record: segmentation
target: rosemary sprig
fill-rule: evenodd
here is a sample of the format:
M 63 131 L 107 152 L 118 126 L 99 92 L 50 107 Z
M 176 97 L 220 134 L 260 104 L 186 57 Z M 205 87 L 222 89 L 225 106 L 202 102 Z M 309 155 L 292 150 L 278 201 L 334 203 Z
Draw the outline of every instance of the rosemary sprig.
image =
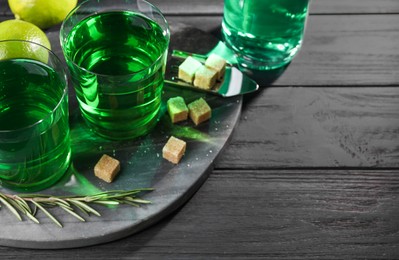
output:
M 59 207 L 82 222 L 87 221 L 76 211 L 78 210 L 87 216 L 92 214 L 100 217 L 102 215 L 90 205 L 94 204 L 103 205 L 114 205 L 125 204 L 137 207 L 143 204 L 150 204 L 150 201 L 139 198 L 137 195 L 142 192 L 154 190 L 151 188 L 139 188 L 141 189 L 127 190 L 120 190 L 108 191 L 86 196 L 57 196 L 42 194 L 22 194 L 16 195 L 1 193 L 0 191 L 0 210 L 4 205 L 19 221 L 23 221 L 21 215 L 24 215 L 35 223 L 39 224 L 40 222 L 36 216 L 39 211 L 41 211 L 59 227 L 63 227 L 61 223 L 48 209 L 50 208 Z

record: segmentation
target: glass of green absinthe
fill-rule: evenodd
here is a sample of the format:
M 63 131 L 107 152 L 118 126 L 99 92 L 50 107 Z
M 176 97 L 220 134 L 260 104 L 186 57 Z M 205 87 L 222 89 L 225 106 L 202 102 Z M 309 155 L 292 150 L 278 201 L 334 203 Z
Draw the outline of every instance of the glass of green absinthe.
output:
M 88 0 L 80 4 L 67 16 L 62 25 L 60 35 L 61 44 L 71 75 L 72 81 L 83 117 L 91 129 L 100 136 L 110 139 L 117 140 L 130 139 L 147 134 L 156 124 L 161 105 L 161 99 L 170 34 L 168 24 L 159 9 L 144 0 Z
M 26 41 L 8 40 L 0 42 L 0 182 L 0 186 L 20 191 L 35 191 L 47 188 L 59 180 L 69 167 L 71 154 L 69 134 L 67 80 L 65 72 L 59 59 L 48 49 L 38 44 Z

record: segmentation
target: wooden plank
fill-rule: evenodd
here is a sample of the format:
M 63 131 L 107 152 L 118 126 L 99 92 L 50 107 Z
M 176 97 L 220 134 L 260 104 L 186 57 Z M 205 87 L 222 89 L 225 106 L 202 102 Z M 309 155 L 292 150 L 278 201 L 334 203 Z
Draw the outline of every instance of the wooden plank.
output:
M 330 0 L 311 0 L 310 14 L 360 14 L 364 13 L 368 14 L 375 13 L 399 13 L 399 2 L 395 0 L 336 0 L 332 1 Z M 162 0 L 152 0 L 151 2 L 158 6 L 162 11 L 168 14 L 176 14 L 178 15 L 186 13 L 201 14 L 199 13 L 206 14 L 223 15 L 223 0 L 205 0 L 201 1 L 195 0 L 170 0 L 166 1 Z
M 329 85 L 333 86 L 354 85 L 394 85 L 398 82 L 399 52 L 396 41 L 399 37 L 399 16 L 393 15 L 324 15 L 320 16 L 311 16 L 309 20 L 302 49 L 289 67 L 279 75 L 281 70 L 256 74 L 257 79 L 262 78 L 259 82 L 263 85 L 288 86 L 305 85 L 322 86 Z M 206 18 L 198 16 L 190 17 L 189 21 L 186 17 L 166 16 L 170 23 L 182 23 L 196 27 L 211 33 L 220 38 L 221 17 L 210 17 Z
M 112 243 L 77 250 L 38 251 L 0 247 L 0 255 L 21 259 L 28 256 L 32 259 L 53 258 L 62 254 L 65 259 L 73 258 L 78 254 L 80 259 L 104 259 L 108 258 L 141 259 L 217 259 L 366 259 L 398 259 L 397 243 L 399 236 L 399 211 L 397 206 L 399 199 L 399 171 L 308 171 L 270 170 L 268 171 L 216 171 L 193 197 L 178 213 L 171 216 L 165 221 L 131 237 Z
M 343 14 L 341 13 L 350 14 L 373 13 L 399 13 L 399 3 L 395 0 L 380 0 L 376 1 L 372 0 L 337 0 L 333 1 L 327 0 L 312 0 L 310 12 L 312 14 Z M 223 13 L 224 0 L 205 0 L 201 1 L 195 0 L 153 0 L 149 1 L 159 7 L 161 11 L 167 14 L 181 15 L 182 14 L 205 14 L 222 15 Z
M 277 88 L 264 88 L 258 93 L 246 98 L 241 118 L 230 143 L 216 163 L 216 168 L 250 168 L 255 169 L 272 167 L 276 168 L 289 167 L 388 167 L 399 167 L 399 87 L 330 88 L 326 87 L 314 88 L 297 87 Z
M 399 36 L 399 16 L 393 15 L 384 16 L 380 15 L 342 16 L 325 15 L 321 16 L 311 16 L 309 20 L 303 47 L 290 66 L 280 75 L 274 72 L 261 73 L 262 85 L 287 86 L 333 86 L 356 85 L 361 86 L 384 85 L 394 85 L 398 83 L 399 50 L 396 43 Z M 221 17 L 207 17 L 196 16 L 188 18 L 181 16 L 166 16 L 172 27 L 182 24 L 199 28 L 220 38 L 220 31 Z M 46 31 L 53 42 L 57 54 L 62 54 L 58 49 L 58 30 L 53 29 Z M 203 43 L 197 43 L 199 49 Z M 374 46 L 382 46 L 377 48 Z
M 284 73 L 274 84 L 279 85 L 295 85 L 299 84 L 308 85 L 391 85 L 398 83 L 398 74 L 396 69 L 399 64 L 399 51 L 395 40 L 399 37 L 399 16 L 393 15 L 356 15 L 348 16 L 324 15 L 310 17 L 302 49 L 292 63 Z
M 312 0 L 311 4 L 310 13 L 314 14 L 370 14 L 399 13 L 399 4 L 397 0 L 380 0 L 376 1 L 372 0 L 336 0 L 332 1 L 328 0 Z M 150 2 L 157 6 L 160 10 L 166 14 L 172 15 L 193 14 L 222 15 L 223 13 L 224 0 L 204 0 L 200 1 L 196 0 L 151 0 Z M 0 15 L 11 14 L 10 9 L 9 11 L 7 0 L 0 0 Z
M 311 13 L 316 14 L 336 13 L 337 14 L 350 14 L 373 13 L 399 13 L 399 2 L 395 0 L 377 0 L 379 1 L 371 0 L 333 0 L 335 1 L 327 0 L 311 0 Z
M 194 0 L 151 0 L 150 2 L 156 6 L 164 13 L 170 15 L 194 14 L 218 15 L 221 16 L 223 12 L 224 2 L 223 0 L 200 0 L 202 1 Z
M 10 12 L 9 9 L 8 3 L 7 0 L 0 0 L 0 16 L 2 16 Z
M 366 13 L 364 14 L 381 13 L 399 13 L 399 2 L 395 0 L 334 0 L 335 1 L 328 0 L 311 0 L 310 14 L 359 14 Z M 198 14 L 205 14 L 222 15 L 223 13 L 224 0 L 205 0 L 201 1 L 195 0 L 170 0 L 166 1 L 162 0 L 152 0 L 151 2 L 158 6 L 162 12 L 169 14 L 174 14 L 179 15 L 187 13 Z
M 221 15 L 223 12 L 223 0 L 203 0 L 205 1 L 191 0 L 186 1 L 184 0 L 166 0 L 168 1 L 160 0 L 152 0 L 150 2 L 159 8 L 163 13 L 168 14 L 176 15 L 189 14 L 204 14 Z M 8 5 L 7 0 L 0 0 L 0 15 L 11 15 L 11 11 Z M 103 7 L 114 6 L 113 0 L 102 4 Z M 79 0 L 79 2 L 83 2 L 83 0 Z

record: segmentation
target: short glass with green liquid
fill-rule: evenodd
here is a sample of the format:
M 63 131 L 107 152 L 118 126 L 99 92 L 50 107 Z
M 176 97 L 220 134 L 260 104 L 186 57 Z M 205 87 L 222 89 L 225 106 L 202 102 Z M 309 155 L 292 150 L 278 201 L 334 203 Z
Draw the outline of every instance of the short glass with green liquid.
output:
M 222 25 L 222 29 L 223 37 L 227 45 L 235 51 L 240 66 L 245 68 L 261 70 L 275 69 L 283 66 L 289 63 L 297 53 L 301 46 L 303 39 L 310 0 L 224 0 L 224 15 Z
M 170 36 L 168 24 L 162 14 L 156 7 L 145 1 L 139 0 L 99 0 L 97 1 L 86 1 L 81 4 L 68 15 L 61 28 L 61 44 L 71 75 L 82 115 L 94 132 L 106 138 L 119 140 L 134 138 L 148 133 L 156 123 L 161 104 L 161 99 L 169 40 Z M 112 11 L 105 7 L 112 5 Z
M 40 45 L 31 42 L 17 41 L 0 41 L 0 158 L 0 186 L 21 191 L 35 191 L 49 187 L 60 179 L 69 167 L 71 154 L 69 134 L 68 99 L 66 75 L 59 60 L 51 51 Z M 16 55 L 21 50 L 26 50 L 28 57 L 23 53 Z

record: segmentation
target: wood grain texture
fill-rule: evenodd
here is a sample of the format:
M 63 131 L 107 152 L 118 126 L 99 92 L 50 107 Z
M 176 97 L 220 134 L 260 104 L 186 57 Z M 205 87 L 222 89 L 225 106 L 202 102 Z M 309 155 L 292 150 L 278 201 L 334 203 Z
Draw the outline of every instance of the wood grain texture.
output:
M 273 167 L 399 167 L 399 87 L 359 87 L 331 88 L 327 87 L 313 88 L 290 87 L 284 88 L 271 87 L 262 89 L 260 94 L 247 101 L 247 105 L 242 112 L 241 119 L 230 144 L 221 156 L 216 165 L 217 168 L 234 168 L 253 169 Z
M 11 258 L 17 256 L 19 260 L 26 256 L 32 259 L 52 258 L 56 255 L 58 259 L 101 259 L 108 255 L 115 259 L 356 259 L 395 259 L 399 257 L 397 246 L 399 239 L 399 225 L 397 201 L 399 200 L 399 171 L 328 171 L 324 170 L 304 171 L 275 170 L 255 171 L 215 171 L 202 187 L 184 207 L 161 223 L 134 236 L 111 243 L 75 250 L 39 251 L 8 248 L 0 248 L 0 255 Z
M 399 63 L 399 0 L 312 0 L 311 12 L 303 48 L 285 72 L 273 82 L 264 85 L 260 92 L 246 97 L 240 122 L 234 133 L 230 144 L 215 163 L 216 168 L 202 187 L 184 207 L 158 224 L 134 236 L 107 244 L 74 250 L 40 251 L 0 247 L 0 259 L 76 259 L 205 259 L 399 259 L 399 253 L 399 159 Z M 194 26 L 214 35 L 219 34 L 223 0 L 153 0 L 165 13 L 172 24 L 182 23 Z M 0 0 L 0 12 L 2 20 L 11 18 L 4 0 Z M 57 27 L 47 32 L 53 42 L 57 40 Z
M 395 0 L 380 0 L 376 1 L 372 0 L 333 0 L 335 1 L 327 0 L 311 0 L 311 12 L 315 14 L 326 14 L 330 13 L 337 14 L 352 14 L 379 13 L 383 14 L 386 13 L 390 13 L 394 14 L 399 12 L 399 2 Z
M 395 85 L 399 79 L 399 73 L 396 69 L 399 65 L 399 49 L 397 45 L 399 37 L 399 15 L 324 15 L 322 16 L 310 16 L 303 46 L 298 55 L 280 78 L 273 84 L 278 85 L 343 85 Z
M 399 12 L 399 2 L 395 0 L 380 0 L 376 1 L 372 0 L 311 0 L 310 14 L 361 14 L 390 13 L 394 14 Z M 151 2 L 158 6 L 162 12 L 169 14 L 174 14 L 178 15 L 190 13 L 194 14 L 221 15 L 223 12 L 224 0 L 205 0 L 201 1 L 193 0 L 152 0 Z
M 280 76 L 271 82 L 260 83 L 263 85 L 284 86 L 367 86 L 396 85 L 399 80 L 399 50 L 398 46 L 399 32 L 399 15 L 324 15 L 320 16 L 310 16 L 302 48 L 292 62 Z M 170 23 L 184 23 L 213 34 L 221 39 L 220 31 L 221 17 L 208 17 L 194 16 L 189 18 L 180 16 L 166 16 Z M 257 77 L 266 78 L 270 72 L 260 73 Z M 200 41 L 196 45 L 201 46 Z
M 396 85 L 399 80 L 399 49 L 397 45 L 399 37 L 399 16 L 395 15 L 351 15 L 347 16 L 324 15 L 310 17 L 302 49 L 297 56 L 281 75 L 272 82 L 261 83 L 265 86 L 338 86 L 343 87 L 348 86 L 389 86 Z M 166 16 L 172 27 L 182 24 L 197 28 L 220 38 L 220 29 L 221 17 L 208 17 L 194 16 L 189 18 L 182 16 Z M 59 45 L 58 26 L 46 31 L 55 52 L 62 59 L 62 53 Z M 193 47 L 199 49 L 206 43 L 192 42 Z M 265 78 L 266 76 L 261 74 L 260 77 Z
M 373 14 L 390 13 L 392 14 L 399 13 L 399 2 L 395 0 L 333 0 L 335 1 L 327 0 L 311 0 L 311 4 L 310 13 L 313 14 L 366 14 L 364 13 Z M 151 0 L 150 2 L 157 6 L 160 10 L 166 14 L 175 15 L 201 14 L 204 15 L 217 15 L 221 16 L 223 12 L 224 0 L 204 0 L 200 1 L 196 0 Z M 8 1 L 2 0 L 0 3 L 0 15 L 11 15 L 7 2 Z

